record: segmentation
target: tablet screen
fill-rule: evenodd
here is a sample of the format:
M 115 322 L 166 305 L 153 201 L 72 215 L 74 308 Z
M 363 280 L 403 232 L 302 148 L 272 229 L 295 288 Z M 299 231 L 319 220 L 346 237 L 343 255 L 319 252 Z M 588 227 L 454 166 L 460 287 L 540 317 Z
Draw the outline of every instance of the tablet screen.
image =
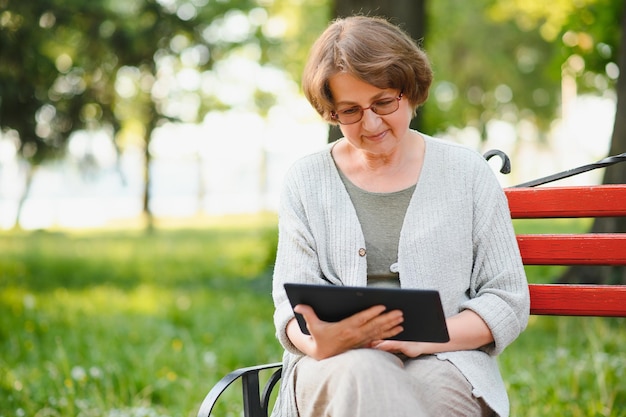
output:
M 299 304 L 305 304 L 311 306 L 321 320 L 329 322 L 339 321 L 374 305 L 385 305 L 388 310 L 402 309 L 404 315 L 403 332 L 391 338 L 393 340 L 435 342 L 442 343 L 449 341 L 449 337 L 439 293 L 435 290 L 427 290 L 373 287 L 358 287 L 286 283 L 284 286 L 292 308 Z M 296 318 L 303 333 L 309 334 L 306 324 L 302 315 L 295 313 Z

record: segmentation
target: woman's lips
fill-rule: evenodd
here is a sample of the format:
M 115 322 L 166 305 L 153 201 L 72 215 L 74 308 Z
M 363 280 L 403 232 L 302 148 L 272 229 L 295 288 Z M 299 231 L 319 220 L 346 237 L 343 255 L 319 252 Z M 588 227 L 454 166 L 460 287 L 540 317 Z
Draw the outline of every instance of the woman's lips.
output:
M 366 139 L 374 141 L 376 141 L 380 140 L 384 138 L 388 132 L 388 130 L 386 130 L 384 131 L 374 135 L 364 135 Z

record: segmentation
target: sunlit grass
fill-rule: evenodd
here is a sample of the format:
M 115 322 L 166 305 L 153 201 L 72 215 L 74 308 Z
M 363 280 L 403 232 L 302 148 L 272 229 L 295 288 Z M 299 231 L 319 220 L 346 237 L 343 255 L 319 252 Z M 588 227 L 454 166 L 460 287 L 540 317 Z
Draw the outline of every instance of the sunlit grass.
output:
M 235 368 L 280 360 L 282 351 L 274 337 L 270 291 L 270 273 L 276 242 L 275 217 L 243 219 L 239 218 L 225 226 L 223 221 L 203 223 L 202 229 L 163 227 L 148 235 L 138 230 L 10 233 L 0 234 L 0 417 L 17 416 L 152 417 L 194 416 L 205 394 L 217 380 Z M 512 416 L 626 416 L 626 354 L 626 325 L 623 319 L 532 317 L 527 331 L 499 358 L 511 398 Z M 215 416 L 239 416 L 242 408 L 240 386 L 233 386 L 224 396 L 215 412 Z M 529 269 L 530 282 L 549 282 L 559 271 L 552 268 Z M 582 229 L 584 224 L 565 222 L 564 229 Z
M 626 335 L 624 319 L 580 317 L 551 317 L 533 316 L 528 328 L 514 344 L 510 346 L 499 359 L 511 398 L 512 416 L 626 416 L 626 358 L 623 347 L 626 342 Z
M 126 292 L 102 286 L 77 290 L 55 290 L 45 295 L 35 295 L 20 291 L 7 291 L 1 302 L 12 312 L 10 320 L 2 319 L 2 327 L 13 330 L 2 335 L 4 342 L 0 365 L 10 371 L 3 377 L 2 386 L 14 410 L 23 409 L 26 415 L 35 415 L 43 404 L 55 404 L 61 415 L 77 415 L 77 407 L 96 415 L 108 415 L 103 411 L 115 408 L 149 406 L 168 415 L 192 415 L 203 392 L 221 375 L 235 367 L 276 358 L 278 348 L 273 338 L 270 302 L 245 289 L 236 295 L 228 291 L 195 290 L 191 293 L 142 285 Z
M 270 265 L 275 247 L 275 222 L 269 221 L 252 227 L 219 225 L 201 230 L 158 230 L 151 234 L 135 232 L 47 233 L 8 233 L 0 235 L 0 400 L 0 416 L 195 416 L 204 394 L 217 379 L 234 368 L 259 362 L 275 361 L 281 351 L 274 337 L 270 291 Z

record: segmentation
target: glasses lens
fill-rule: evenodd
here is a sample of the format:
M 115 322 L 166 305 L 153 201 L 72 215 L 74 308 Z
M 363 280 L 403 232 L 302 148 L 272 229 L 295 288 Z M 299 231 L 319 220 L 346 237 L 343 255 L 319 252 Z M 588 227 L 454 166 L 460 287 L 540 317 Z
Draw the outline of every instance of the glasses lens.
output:
M 363 114 L 363 110 L 360 107 L 356 106 L 345 109 L 338 110 L 336 114 L 336 119 L 342 124 L 350 124 L 358 122 L 362 118 Z
M 380 100 L 374 103 L 371 107 L 372 111 L 379 115 L 386 115 L 395 112 L 399 107 L 399 100 L 396 98 L 392 98 L 390 99 L 386 99 Z
M 399 102 L 402 96 L 402 94 L 398 97 L 381 99 L 375 102 L 369 107 L 364 109 L 359 106 L 355 106 L 338 110 L 333 117 L 334 118 L 344 125 L 357 123 L 362 119 L 364 111 L 370 109 L 375 113 L 379 115 L 388 115 L 399 109 Z

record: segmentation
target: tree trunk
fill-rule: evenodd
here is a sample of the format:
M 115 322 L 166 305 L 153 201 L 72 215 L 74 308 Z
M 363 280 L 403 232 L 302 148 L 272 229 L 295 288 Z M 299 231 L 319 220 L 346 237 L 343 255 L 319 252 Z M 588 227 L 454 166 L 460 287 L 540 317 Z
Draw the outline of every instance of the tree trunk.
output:
M 425 11 L 425 0 L 398 0 L 386 2 L 382 2 L 379 0 L 335 0 L 334 17 L 345 17 L 356 14 L 384 17 L 388 19 L 393 23 L 398 25 L 402 28 L 417 41 L 421 41 L 424 37 L 426 20 Z
M 150 143 L 153 132 L 156 126 L 157 118 L 153 103 L 151 106 L 150 116 L 146 126 L 144 143 L 145 141 L 144 156 L 144 183 L 143 206 L 143 215 L 145 223 L 146 231 L 152 232 L 154 228 L 154 221 L 153 214 L 150 207 L 151 191 L 151 181 L 152 179 L 150 167 L 151 168 L 152 157 L 150 151 Z
M 621 30 L 620 49 L 618 53 L 619 60 L 618 64 L 620 71 L 616 86 L 617 100 L 615 119 L 609 154 L 614 155 L 626 152 L 626 0 L 625 0 L 621 18 Z M 626 267 L 597 267 L 578 266 L 570 268 L 558 281 L 570 283 L 626 284 Z M 626 218 L 599 218 L 594 221 L 591 232 L 596 233 L 626 233 Z M 603 184 L 626 184 L 626 162 L 607 167 L 603 179 Z M 593 137 L 588 140 L 595 140 Z
M 345 17 L 357 14 L 370 16 L 385 17 L 393 23 L 398 25 L 404 30 L 415 40 L 419 42 L 423 40 L 425 33 L 426 19 L 425 0 L 398 0 L 382 2 L 379 0 L 335 0 L 333 16 L 337 17 Z M 329 143 L 341 137 L 342 135 L 339 128 L 335 126 L 331 126 L 329 130 Z M 412 120 L 411 124 L 411 128 L 419 130 L 421 123 L 421 119 L 419 111 L 417 117 Z
M 15 222 L 13 226 L 13 230 L 21 230 L 20 219 L 22 213 L 24 205 L 29 196 L 35 174 L 38 168 L 38 165 L 34 165 L 29 162 L 25 163 L 26 168 L 24 190 L 18 202 L 18 205 L 16 213 Z

